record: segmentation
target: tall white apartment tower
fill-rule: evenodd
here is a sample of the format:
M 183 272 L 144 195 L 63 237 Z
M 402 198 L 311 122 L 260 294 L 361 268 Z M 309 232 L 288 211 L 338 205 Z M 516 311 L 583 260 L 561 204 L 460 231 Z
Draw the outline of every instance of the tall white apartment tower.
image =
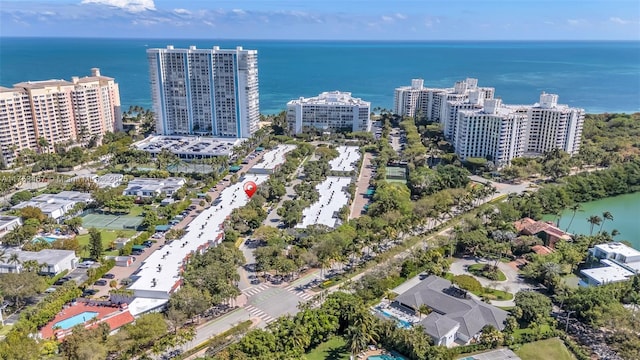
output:
M 257 50 L 244 50 L 241 46 L 234 49 L 221 49 L 216 46 L 210 49 L 198 49 L 194 46 L 184 49 L 176 49 L 171 45 L 164 49 L 147 49 L 147 56 L 149 65 L 152 96 L 156 118 L 156 132 L 163 135 L 207 135 L 243 138 L 249 137 L 258 129 L 259 115 L 259 103 Z
M 584 110 L 577 108 L 571 108 L 566 105 L 558 105 L 558 95 L 552 94 L 548 94 L 543 92 L 540 96 L 540 102 L 528 108 L 529 126 L 529 139 L 527 149 L 528 153 L 541 154 L 555 148 L 561 149 L 570 154 L 577 154 L 579 150 L 584 119 Z
M 394 94 L 394 113 L 403 116 L 410 116 L 422 118 L 431 121 L 437 121 L 442 123 L 445 130 L 445 136 L 449 139 L 453 139 L 454 135 L 455 118 L 458 109 L 471 109 L 475 107 L 468 104 L 469 94 L 473 92 L 478 92 L 482 95 L 483 99 L 493 99 L 495 90 L 492 88 L 478 86 L 478 80 L 474 78 L 468 78 L 464 80 L 456 82 L 452 88 L 432 88 L 424 87 L 424 81 L 421 79 L 412 79 L 411 86 L 405 86 L 396 88 Z
M 424 79 L 412 79 L 411 86 L 400 87 L 395 89 L 394 100 L 394 113 L 401 116 L 408 116 L 413 117 L 420 108 L 420 101 L 423 96 L 424 84 Z
M 455 150 L 462 161 L 470 157 L 485 158 L 492 161 L 499 167 L 508 165 L 513 158 L 523 156 L 526 147 L 527 135 L 526 131 L 528 118 L 526 114 L 519 113 L 515 108 L 503 107 L 500 99 L 489 99 L 484 102 L 484 108 L 472 110 L 460 110 L 457 115 L 456 124 L 457 131 L 454 143 Z

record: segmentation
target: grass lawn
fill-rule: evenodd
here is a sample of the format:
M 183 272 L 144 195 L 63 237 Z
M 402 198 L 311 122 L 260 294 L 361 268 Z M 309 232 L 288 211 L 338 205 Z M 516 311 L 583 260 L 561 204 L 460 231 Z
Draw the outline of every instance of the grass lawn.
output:
M 110 230 L 102 229 L 100 231 L 102 236 L 102 240 L 103 248 L 106 249 L 110 246 L 108 245 L 117 238 L 119 233 L 125 237 L 130 237 L 138 233 L 134 230 Z M 78 243 L 82 247 L 89 244 L 90 235 L 87 234 L 77 236 Z M 105 255 L 117 255 L 118 251 L 116 250 L 105 252 Z M 88 257 L 90 252 L 86 251 L 81 251 L 80 254 L 81 257 Z
M 484 270 L 485 264 L 473 264 L 468 267 L 467 270 L 471 273 L 477 276 L 481 276 L 486 278 L 490 280 L 501 281 L 506 281 L 507 279 L 503 272 L 501 270 L 497 269 L 494 270 L 497 277 L 496 279 L 492 279 L 487 276 L 486 277 L 486 272 Z
M 314 349 L 304 356 L 306 360 L 348 360 L 350 355 L 346 348 L 346 344 L 345 340 L 341 337 L 336 336 L 330 339 L 329 341 L 322 343 Z
M 491 300 L 509 300 L 513 299 L 514 295 L 510 293 L 503 291 L 495 289 L 489 288 L 483 288 L 483 292 L 480 294 L 475 294 L 479 296 L 484 296 L 490 299 Z
M 130 210 L 130 212 L 126 215 L 131 216 L 141 216 L 143 211 L 143 210 L 142 206 L 138 205 L 134 205 Z
M 568 350 L 560 339 L 553 338 L 523 345 L 520 349 L 514 352 L 523 360 L 545 360 L 549 359 L 558 360 L 574 360 L 575 358 Z

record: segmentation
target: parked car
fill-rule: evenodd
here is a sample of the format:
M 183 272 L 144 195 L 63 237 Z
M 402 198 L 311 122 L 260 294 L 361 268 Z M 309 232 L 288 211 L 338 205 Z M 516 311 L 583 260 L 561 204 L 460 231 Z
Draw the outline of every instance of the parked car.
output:
M 102 280 L 97 280 L 94 284 L 94 285 L 99 286 L 105 286 L 109 283 L 105 280 L 101 279 Z
M 104 275 L 101 277 L 104 279 L 114 279 L 115 277 L 115 275 L 111 273 L 108 273 Z
M 47 294 L 55 292 L 57 289 L 55 287 L 51 287 L 47 289 L 46 288 L 45 293 L 47 293 Z
M 78 263 L 78 268 L 87 268 L 87 269 L 92 266 L 92 265 L 96 263 L 93 261 L 88 261 L 90 260 L 86 261 L 85 261 L 79 264 Z
M 152 247 L 153 243 L 152 241 L 149 240 L 145 241 L 141 244 L 147 247 L 148 248 Z
M 55 282 L 54 281 L 54 285 L 62 285 L 67 282 L 71 280 L 71 277 L 66 276 L 59 279 Z
M 99 292 L 95 289 L 85 289 L 82 294 L 82 296 L 86 297 L 88 296 L 92 296 Z

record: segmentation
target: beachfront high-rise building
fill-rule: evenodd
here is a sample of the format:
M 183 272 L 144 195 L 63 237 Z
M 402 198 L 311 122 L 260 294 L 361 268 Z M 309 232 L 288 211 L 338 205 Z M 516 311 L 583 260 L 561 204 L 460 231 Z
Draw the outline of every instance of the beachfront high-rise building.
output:
M 468 102 L 470 94 L 474 94 L 481 99 L 493 99 L 495 90 L 489 87 L 479 87 L 477 78 L 468 78 L 464 80 L 456 82 L 452 88 L 430 88 L 424 87 L 424 79 L 412 79 L 411 86 L 400 87 L 395 89 L 394 100 L 394 113 L 403 116 L 409 116 L 427 120 L 441 122 L 446 137 L 452 138 L 455 131 L 455 119 L 458 110 L 476 108 L 476 104 Z
M 371 131 L 370 106 L 370 102 L 366 102 L 359 98 L 353 98 L 350 92 L 331 91 L 333 92 L 324 92 L 316 97 L 306 98 L 302 97 L 287 103 L 287 110 L 286 117 L 289 129 L 293 133 L 297 134 L 309 129 L 317 129 L 323 131 Z
M 492 161 L 498 167 L 508 165 L 512 158 L 524 156 L 527 138 L 526 130 L 528 118 L 526 114 L 520 113 L 515 109 L 503 106 L 500 99 L 485 100 L 483 107 L 473 110 L 459 110 L 456 121 L 458 130 L 453 142 L 456 153 L 463 161 L 468 158 L 485 158 Z
M 540 102 L 527 108 L 527 114 L 529 118 L 529 125 L 528 129 L 529 135 L 526 151 L 528 153 L 538 154 L 543 153 L 555 148 L 560 149 L 572 155 L 577 154 L 579 150 L 585 114 L 583 109 L 571 108 L 566 105 L 558 105 L 558 95 L 552 94 L 547 94 L 543 92 L 540 97 Z
M 459 110 L 455 119 L 456 124 L 454 135 L 451 140 L 457 154 L 462 161 L 470 157 L 486 158 L 499 167 L 507 166 L 513 158 L 527 156 L 538 156 L 553 149 L 559 149 L 565 151 L 571 155 L 578 153 L 584 118 L 584 110 L 557 104 L 558 95 L 542 93 L 540 97 L 540 102 L 533 105 L 503 105 L 500 99 L 484 100 L 482 106 L 473 110 Z
M 453 88 L 437 89 L 425 88 L 422 79 L 413 79 L 411 86 L 395 88 L 394 112 L 399 115 L 415 117 L 440 122 L 446 139 L 450 141 L 461 160 L 471 157 L 479 157 L 488 159 L 500 167 L 508 165 L 513 158 L 524 156 L 537 156 L 554 149 L 560 149 L 572 155 L 576 154 L 579 149 L 584 119 L 584 110 L 558 104 L 558 95 L 542 93 L 539 103 L 531 105 L 503 105 L 501 99 L 494 99 L 495 88 L 479 87 L 477 79 L 468 78 L 465 80 L 456 82 Z
M 30 149 L 39 152 L 55 152 L 54 144 L 65 144 L 69 145 L 73 142 L 85 143 L 93 138 L 100 142 L 103 133 L 119 131 L 121 124 L 120 101 L 118 84 L 111 78 L 100 75 L 99 69 L 93 67 L 91 77 L 73 77 L 71 81 L 60 80 L 32 81 L 18 83 L 12 88 L 0 87 L 0 160 L 6 167 L 13 164 L 21 150 Z
M 248 138 L 258 129 L 259 115 L 259 102 L 257 50 L 245 50 L 241 47 L 229 50 L 220 48 L 216 46 L 210 49 L 198 49 L 194 46 L 184 49 L 176 49 L 172 45 L 164 49 L 157 48 L 146 50 L 149 65 L 153 106 L 156 118 L 156 130 L 159 135 L 208 135 L 225 137 Z

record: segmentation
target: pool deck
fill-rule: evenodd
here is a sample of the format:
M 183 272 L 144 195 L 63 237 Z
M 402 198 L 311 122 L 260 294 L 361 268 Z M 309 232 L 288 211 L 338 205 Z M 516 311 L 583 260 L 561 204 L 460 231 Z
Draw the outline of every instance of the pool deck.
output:
M 59 313 L 46 325 L 40 330 L 41 337 L 45 339 L 53 338 L 55 335 L 53 328 L 58 322 L 67 319 L 84 312 L 96 312 L 99 314 L 93 319 L 101 320 L 107 318 L 115 317 L 115 315 L 121 315 L 118 318 L 122 321 L 126 321 L 130 322 L 134 320 L 127 309 L 123 311 L 117 306 L 98 306 L 88 305 L 84 303 L 78 303 L 66 307 Z M 117 324 L 112 325 L 109 321 L 105 321 L 112 327 Z M 128 317 L 120 314 L 129 314 Z

